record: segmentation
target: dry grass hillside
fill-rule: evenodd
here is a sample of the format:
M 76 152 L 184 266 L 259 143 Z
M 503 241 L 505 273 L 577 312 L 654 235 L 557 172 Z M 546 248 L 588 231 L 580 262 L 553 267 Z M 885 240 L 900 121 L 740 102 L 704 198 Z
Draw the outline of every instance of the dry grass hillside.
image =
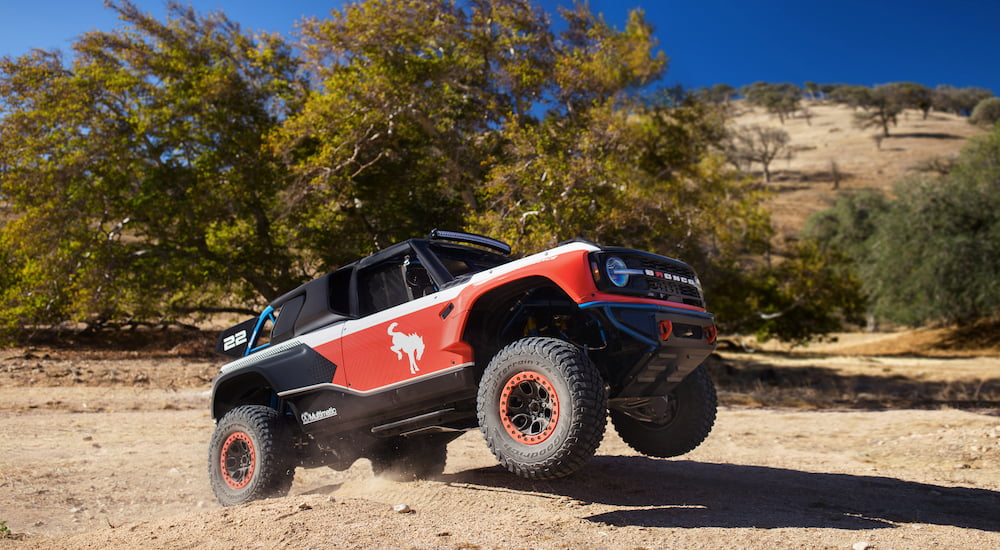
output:
M 919 110 L 907 110 L 900 115 L 897 126 L 890 128 L 890 136 L 877 145 L 874 135 L 881 134 L 881 129 L 859 129 L 852 124 L 854 110 L 848 106 L 812 101 L 804 101 L 809 117 L 799 113 L 781 123 L 776 115 L 771 115 L 759 108 L 749 108 L 742 102 L 737 102 L 734 124 L 767 126 L 783 129 L 789 134 L 792 158 L 775 160 L 772 166 L 772 180 L 769 185 L 776 193 L 769 203 L 779 241 L 794 237 L 803 226 L 808 216 L 827 207 L 841 194 L 867 188 L 875 188 L 889 191 L 897 180 L 935 158 L 951 158 L 957 155 L 969 137 L 982 134 L 983 130 L 969 124 L 967 118 L 932 111 L 925 120 Z M 833 162 L 841 175 L 838 189 L 834 189 Z M 753 169 L 759 171 L 760 165 L 754 165 Z

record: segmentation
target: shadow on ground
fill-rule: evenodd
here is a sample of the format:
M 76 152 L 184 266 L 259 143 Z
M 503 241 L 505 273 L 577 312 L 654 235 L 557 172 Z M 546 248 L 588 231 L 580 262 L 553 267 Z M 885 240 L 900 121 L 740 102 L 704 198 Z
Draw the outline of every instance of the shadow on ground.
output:
M 500 490 L 568 497 L 584 504 L 595 503 L 616 506 L 621 509 L 585 516 L 588 521 L 618 526 L 700 528 L 704 527 L 769 528 L 806 527 L 856 530 L 887 528 L 903 523 L 931 524 L 1000 532 L 1000 493 L 988 490 L 937 486 L 884 477 L 817 473 L 767 467 L 663 460 L 629 456 L 597 456 L 580 472 L 569 478 L 550 481 L 530 481 L 516 478 L 499 467 L 478 469 L 442 476 L 440 481 L 478 490 Z
M 932 408 L 949 407 L 976 411 L 1000 410 L 1000 377 L 971 380 L 928 381 L 896 374 L 848 374 L 836 369 L 820 366 L 779 366 L 769 361 L 766 354 L 722 357 L 714 353 L 705 363 L 719 392 L 720 402 L 727 405 L 782 406 L 815 409 L 834 408 L 867 409 Z
M 938 139 L 944 139 L 953 140 L 966 139 L 962 136 L 953 134 L 936 132 L 911 132 L 907 133 L 894 133 L 889 136 L 891 138 L 915 138 Z

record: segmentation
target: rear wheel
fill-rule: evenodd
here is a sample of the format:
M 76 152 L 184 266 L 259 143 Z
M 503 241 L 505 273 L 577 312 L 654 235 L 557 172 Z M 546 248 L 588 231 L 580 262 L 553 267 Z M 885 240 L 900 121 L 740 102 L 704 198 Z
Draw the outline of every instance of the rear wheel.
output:
M 291 445 L 288 427 L 279 412 L 266 406 L 239 406 L 225 415 L 217 424 L 210 444 L 209 463 L 209 472 L 211 484 L 216 497 L 223 506 L 237 505 L 264 498 L 285 496 L 290 489 L 294 474 L 294 465 L 288 455 Z
M 603 436 L 607 414 L 607 396 L 603 380 L 593 363 L 576 347 L 566 342 L 551 338 L 524 338 L 503 348 L 488 365 L 480 385 L 477 402 L 480 427 L 488 446 L 502 465 L 514 474 L 531 479 L 552 479 L 566 476 L 578 470 L 592 457 Z
M 645 455 L 664 458 L 682 455 L 694 449 L 702 443 L 713 427 L 717 410 L 717 397 L 713 382 L 703 366 L 699 366 L 686 377 L 666 398 L 666 406 L 661 408 L 656 415 L 642 414 L 629 414 L 623 410 L 612 409 L 610 414 L 612 422 L 621 438 L 633 449 Z

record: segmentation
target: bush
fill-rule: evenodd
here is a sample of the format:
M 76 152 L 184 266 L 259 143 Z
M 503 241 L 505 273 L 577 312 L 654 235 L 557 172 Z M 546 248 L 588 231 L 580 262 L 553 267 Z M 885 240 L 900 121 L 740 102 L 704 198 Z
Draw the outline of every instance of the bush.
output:
M 967 323 L 995 315 L 1000 309 L 1000 184 L 1000 125 L 990 135 L 971 140 L 963 150 L 953 171 L 943 177 L 915 176 L 902 181 L 894 188 L 897 198 L 877 221 L 877 230 L 868 243 L 868 257 L 859 270 L 866 289 L 871 297 L 875 314 L 900 323 L 915 324 L 940 321 Z
M 914 174 L 896 183 L 893 201 L 872 190 L 843 197 L 830 209 L 816 214 L 809 219 L 803 236 L 820 243 L 831 252 L 843 251 L 852 261 L 873 314 L 878 318 L 904 324 L 917 325 L 940 322 L 972 323 L 1000 314 L 1000 124 L 990 134 L 970 140 L 945 175 Z
M 978 103 L 974 109 L 969 119 L 970 124 L 985 126 L 994 126 L 1000 119 L 1000 98 L 996 97 L 992 97 L 983 100 Z

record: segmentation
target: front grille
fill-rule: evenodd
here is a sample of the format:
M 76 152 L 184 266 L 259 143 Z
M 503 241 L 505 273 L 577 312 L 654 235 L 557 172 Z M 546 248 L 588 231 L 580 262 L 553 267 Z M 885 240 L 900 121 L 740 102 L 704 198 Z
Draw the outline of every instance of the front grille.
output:
M 641 257 L 637 259 L 645 273 L 642 279 L 646 284 L 648 290 L 670 300 L 698 306 L 703 306 L 700 289 L 696 285 L 696 276 L 693 270 L 683 265 L 679 265 L 671 262 L 659 261 L 651 258 Z M 627 262 L 631 264 L 631 258 Z
M 669 282 L 653 278 L 647 277 L 646 280 L 648 286 L 651 291 L 697 299 L 701 298 L 698 291 L 694 286 L 673 282 Z
M 702 293 L 695 272 L 685 264 L 649 254 L 632 254 L 616 251 L 616 255 L 624 260 L 630 270 L 642 270 L 642 275 L 636 274 L 632 275 L 626 287 L 620 290 L 634 295 L 670 301 L 704 308 Z

